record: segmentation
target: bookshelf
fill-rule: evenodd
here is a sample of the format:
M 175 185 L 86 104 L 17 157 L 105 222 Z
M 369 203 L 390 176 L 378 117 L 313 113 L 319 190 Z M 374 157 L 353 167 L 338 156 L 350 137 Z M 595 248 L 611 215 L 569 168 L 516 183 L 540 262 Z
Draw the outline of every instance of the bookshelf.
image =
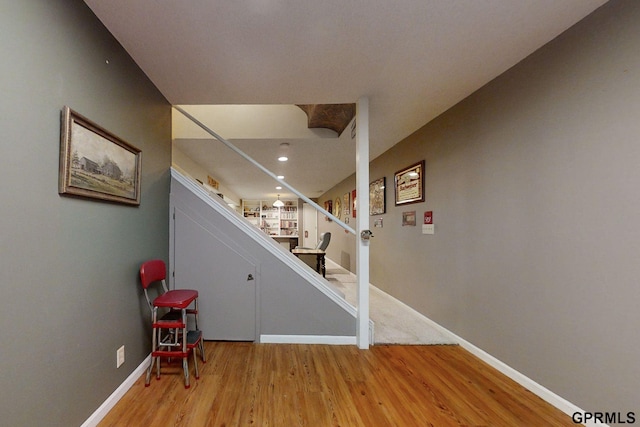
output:
M 262 230 L 271 237 L 298 237 L 298 210 L 297 201 L 289 200 L 282 200 L 286 204 L 279 208 L 273 206 L 274 200 L 243 200 L 242 205 L 243 216 L 251 223 Z

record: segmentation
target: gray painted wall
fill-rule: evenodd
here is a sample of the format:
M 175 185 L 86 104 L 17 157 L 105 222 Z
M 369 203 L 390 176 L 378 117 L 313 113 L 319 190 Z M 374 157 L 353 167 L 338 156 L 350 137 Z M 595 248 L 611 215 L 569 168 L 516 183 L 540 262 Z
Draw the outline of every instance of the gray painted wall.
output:
M 382 229 L 375 229 L 371 249 L 371 282 L 585 410 L 639 412 L 640 348 L 639 323 L 640 219 L 640 119 L 640 2 L 613 0 L 534 54 L 372 162 L 371 179 L 387 176 L 387 211 Z M 426 162 L 426 202 L 394 208 L 393 173 L 424 158 Z M 419 222 L 426 210 L 434 213 L 435 235 L 421 235 L 421 227 L 401 227 L 401 212 L 416 210 Z M 320 204 L 355 187 L 353 179 L 320 198 Z M 328 254 L 333 258 L 353 250 L 345 241 L 343 248 L 334 240 Z M 319 221 L 321 227 L 335 231 L 335 225 Z
M 170 106 L 81 0 L 23 0 L 1 2 L 0 25 L 0 94 L 0 157 L 1 161 L 0 210 L 0 272 L 0 318 L 0 381 L 3 391 L 0 401 L 1 424 L 9 426 L 72 426 L 82 424 L 148 354 L 147 314 L 136 273 L 141 261 L 152 257 L 168 258 L 168 223 L 170 144 Z M 143 150 L 141 206 L 132 207 L 58 196 L 60 112 L 65 104 Z M 116 370 L 116 349 L 125 344 L 126 363 Z
M 179 182 L 171 180 L 171 203 L 182 211 L 190 213 L 193 220 L 197 220 L 204 230 L 216 234 L 218 239 L 227 242 L 230 247 L 236 246 L 239 253 L 244 253 L 257 265 L 259 274 L 256 281 L 258 287 L 257 310 L 259 318 L 258 335 L 286 335 L 355 336 L 356 332 L 355 318 L 321 292 L 268 250 L 263 247 L 219 213 L 214 210 Z M 265 235 L 276 251 L 281 248 Z M 203 242 L 212 239 L 203 232 L 202 236 Z M 301 262 L 292 255 L 292 262 Z M 201 301 L 202 306 L 206 305 L 208 301 Z M 206 286 L 206 278 L 200 286 Z M 177 288 L 184 287 L 176 282 Z M 206 317 L 206 313 L 200 315 Z

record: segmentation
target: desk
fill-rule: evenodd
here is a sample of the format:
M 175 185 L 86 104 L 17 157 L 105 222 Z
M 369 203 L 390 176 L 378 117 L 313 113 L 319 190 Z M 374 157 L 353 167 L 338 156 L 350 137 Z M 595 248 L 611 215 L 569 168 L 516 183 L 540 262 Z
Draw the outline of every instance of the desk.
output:
M 306 255 L 316 255 L 316 270 L 318 273 L 322 272 L 323 277 L 325 277 L 326 271 L 325 260 L 325 256 L 326 252 L 322 250 L 318 249 L 295 248 L 291 251 L 295 256 Z
M 270 236 L 279 243 L 288 251 L 290 251 L 295 248 L 298 244 L 298 237 L 297 235 L 295 236 Z

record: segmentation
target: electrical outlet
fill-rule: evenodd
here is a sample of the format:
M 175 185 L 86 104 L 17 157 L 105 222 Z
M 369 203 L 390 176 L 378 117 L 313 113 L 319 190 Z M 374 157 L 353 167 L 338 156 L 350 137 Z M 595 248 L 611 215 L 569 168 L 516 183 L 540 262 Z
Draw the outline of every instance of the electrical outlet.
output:
M 117 351 L 117 368 L 119 368 L 125 361 L 125 348 L 123 344 Z

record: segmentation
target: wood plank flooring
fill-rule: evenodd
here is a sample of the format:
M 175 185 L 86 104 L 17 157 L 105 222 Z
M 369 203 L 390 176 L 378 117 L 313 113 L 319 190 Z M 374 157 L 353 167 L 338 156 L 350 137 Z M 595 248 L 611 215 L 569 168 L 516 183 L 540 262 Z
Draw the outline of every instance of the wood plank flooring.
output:
M 458 346 L 374 346 L 368 351 L 352 346 L 298 345 L 208 342 L 205 346 L 208 363 L 200 363 L 201 373 L 199 381 L 192 377 L 191 389 L 184 388 L 180 363 L 165 364 L 160 381 L 153 377 L 150 387 L 145 387 L 143 375 L 102 421 L 100 427 L 117 426 L 351 426 L 576 426 L 570 418 Z

